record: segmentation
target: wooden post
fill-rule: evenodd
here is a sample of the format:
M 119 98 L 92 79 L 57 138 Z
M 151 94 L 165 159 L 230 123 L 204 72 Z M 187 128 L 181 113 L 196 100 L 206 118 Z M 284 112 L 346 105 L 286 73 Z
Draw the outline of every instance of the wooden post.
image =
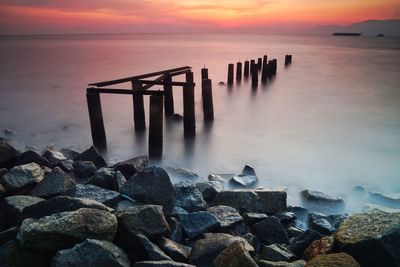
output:
M 262 65 L 262 58 L 258 58 L 258 64 L 257 62 L 258 71 L 261 71 Z
M 98 93 L 87 93 L 86 95 L 90 122 L 93 144 L 96 148 L 103 149 L 107 147 L 106 141 L 106 137 L 103 118 L 101 105 L 100 94 Z
M 174 105 L 173 90 L 173 86 L 169 84 L 165 84 L 164 87 L 165 101 L 164 106 L 165 110 L 165 114 L 168 116 L 173 116 L 174 114 Z M 167 83 L 172 81 L 172 77 L 170 75 L 166 75 L 163 81 L 167 82 Z
M 255 60 L 251 60 L 250 63 L 250 74 L 254 73 L 253 72 L 253 70 L 255 66 Z
M 228 67 L 228 77 L 227 81 L 228 85 L 232 85 L 233 84 L 234 70 L 234 64 L 229 64 Z
M 187 137 L 191 137 L 195 136 L 195 106 L 194 91 L 193 76 L 193 72 L 187 72 L 186 75 L 186 80 L 187 84 L 183 87 L 183 94 L 184 116 L 184 136 Z
M 209 78 L 208 73 L 208 69 L 206 68 L 202 68 L 201 71 L 201 78 L 202 80 L 207 79 Z
M 292 62 L 292 55 L 289 55 L 289 64 L 293 63 Z
M 134 119 L 134 126 L 136 130 L 141 130 L 145 129 L 145 115 L 144 104 L 143 95 L 141 94 L 133 94 L 133 99 Z M 142 85 L 140 81 L 134 80 L 133 82 L 132 80 L 132 85 L 133 91 L 141 91 L 142 89 Z
M 239 81 L 241 81 L 242 77 L 242 64 L 241 62 L 237 62 L 236 76 L 236 80 Z
M 204 120 L 207 121 L 212 121 L 214 118 L 213 102 L 212 89 L 212 83 L 210 79 L 206 79 L 202 81 L 202 92 L 203 108 Z
M 256 66 L 253 68 L 252 75 L 252 87 L 254 88 L 258 86 L 258 69 Z
M 262 76 L 262 83 L 266 83 L 267 82 L 268 74 L 268 64 L 267 60 L 265 60 L 263 61 Z
M 244 66 L 244 76 L 246 79 L 249 75 L 249 62 L 250 61 L 246 60 Z
M 163 148 L 163 96 L 152 95 L 150 98 L 150 115 L 149 138 L 149 147 L 148 145 L 149 153 L 149 157 L 161 157 Z
M 273 59 L 273 74 L 276 75 L 277 71 L 277 59 Z
M 284 62 L 285 66 L 289 65 L 289 55 L 285 55 L 285 64 Z
M 266 65 L 268 62 L 268 57 L 269 56 L 265 55 L 263 57 L 263 67 L 265 63 Z

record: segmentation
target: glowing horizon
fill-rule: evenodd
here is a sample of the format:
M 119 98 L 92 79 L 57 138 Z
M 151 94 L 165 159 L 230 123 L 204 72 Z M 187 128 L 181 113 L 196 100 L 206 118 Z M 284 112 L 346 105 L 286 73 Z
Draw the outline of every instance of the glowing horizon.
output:
M 255 31 L 288 30 L 300 32 L 318 25 L 329 25 L 333 24 L 344 25 L 371 19 L 400 19 L 400 5 L 397 0 L 338 0 L 334 2 L 317 2 L 310 0 L 298 0 L 294 2 L 290 0 L 251 0 L 247 1 L 233 0 L 212 1 L 208 0 L 160 0 L 156 2 L 147 0 L 118 0 L 114 1 L 104 0 L 81 1 L 77 0 L 13 0 L 3 0 L 0 6 L 0 33 L 38 33 L 109 32 L 145 32 L 214 31 L 239 28 L 244 28 Z

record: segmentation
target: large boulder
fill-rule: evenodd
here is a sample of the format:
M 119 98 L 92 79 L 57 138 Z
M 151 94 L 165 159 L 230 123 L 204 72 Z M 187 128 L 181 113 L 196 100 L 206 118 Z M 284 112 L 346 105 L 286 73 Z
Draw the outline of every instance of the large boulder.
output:
M 63 171 L 59 167 L 55 167 L 50 173 L 46 175 L 44 179 L 37 184 L 32 190 L 31 195 L 39 197 L 47 198 L 58 195 L 62 194 L 69 190 L 75 186 L 75 182 Z
M 198 174 L 190 170 L 184 168 L 180 168 L 166 167 L 165 171 L 166 170 L 173 181 L 174 180 L 175 182 L 182 181 L 188 181 L 193 183 L 201 181 L 203 179 Z
M 291 251 L 295 254 L 300 257 L 303 253 L 306 248 L 313 242 L 322 238 L 322 235 L 317 232 L 313 230 L 306 230 L 306 231 L 299 235 L 294 238 L 288 248 Z
M 208 212 L 202 211 L 198 211 L 200 212 L 196 212 L 185 214 L 181 214 L 179 217 L 179 221 L 181 225 L 182 225 L 187 237 L 190 239 L 194 238 L 204 233 L 216 228 L 220 226 L 220 222 L 215 216 Z
M 149 160 L 147 156 L 140 156 L 121 162 L 119 162 L 112 167 L 114 170 L 119 171 L 125 176 L 123 177 L 129 178 L 133 175 L 139 172 L 142 172 L 148 165 Z
M 166 261 L 145 261 L 137 262 L 132 266 L 135 267 L 196 267 L 196 266 L 188 264 L 177 262 L 165 260 Z
M 297 257 L 293 253 L 284 246 L 279 244 L 273 244 L 268 246 L 264 246 L 261 251 L 257 256 L 258 261 L 259 260 L 276 261 L 284 261 L 288 262 L 292 261 Z
M 307 267 L 360 267 L 360 265 L 354 258 L 349 255 L 345 253 L 333 253 L 335 254 L 330 254 L 317 256 L 313 259 L 307 263 Z M 386 266 L 384 265 L 375 265 L 378 266 Z
M 194 184 L 187 182 L 180 182 L 174 185 L 175 206 L 182 208 L 189 212 L 193 212 L 198 211 L 205 210 L 207 204 L 203 198 L 202 193 L 198 190 Z
M 108 241 L 91 239 L 87 239 L 82 243 L 76 245 L 72 248 L 58 251 L 52 260 L 51 267 L 78 267 L 82 266 L 89 267 L 108 266 L 123 267 L 129 267 L 130 265 L 129 259 L 124 251 L 112 243 Z
M 246 165 L 243 169 L 241 174 L 239 175 L 234 176 L 231 180 L 231 182 L 237 185 L 248 187 L 253 185 L 257 183 L 258 182 L 258 178 L 256 175 L 255 171 L 252 166 Z
M 65 148 L 63 148 L 59 151 L 69 160 L 73 160 L 78 156 L 79 156 L 80 153 L 75 151 L 71 149 Z
M 20 228 L 17 238 L 22 247 L 32 250 L 47 251 L 57 251 L 63 249 L 69 248 L 89 238 L 112 241 L 114 237 L 117 229 L 117 220 L 114 215 L 106 211 L 95 209 L 82 208 L 78 210 L 70 212 L 62 212 L 38 219 L 28 219 L 24 220 Z
M 5 198 L 2 202 L 2 208 L 5 213 L 7 220 L 7 225 L 8 227 L 19 226 L 22 222 L 24 218 L 23 215 L 23 210 L 27 207 L 34 205 L 44 200 L 41 198 L 29 196 L 19 195 L 15 195 L 17 196 L 10 196 Z
M 236 241 L 230 245 L 226 248 L 218 255 L 214 261 L 214 265 L 217 267 L 259 267 L 256 263 L 252 258 L 249 253 L 244 247 L 243 242 L 242 244 L 240 241 Z
M 30 163 L 28 164 L 22 165 L 14 167 L 7 173 L 0 178 L 0 181 L 6 189 L 10 192 L 16 192 L 24 189 L 30 186 L 36 185 L 38 183 L 44 178 L 45 172 L 38 164 L 34 163 Z
M 164 238 L 161 238 L 158 244 L 161 249 L 169 256 L 175 261 L 182 262 L 187 262 L 190 254 L 191 252 L 191 247 L 185 246 L 174 241 L 163 237 Z
M 67 159 L 61 152 L 56 150 L 52 148 L 48 148 L 43 154 L 43 157 L 47 159 L 51 164 L 55 165 L 63 161 L 67 160 Z
M 333 236 L 328 236 L 315 241 L 310 244 L 304 252 L 303 254 L 303 258 L 308 261 L 309 261 L 317 256 L 327 254 L 332 252 L 334 248 L 334 240 Z
M 37 267 L 50 266 L 51 256 L 46 253 L 36 251 L 32 251 L 21 248 L 16 240 L 12 240 L 0 245 L 0 267 Z
M 141 172 L 134 175 L 130 178 L 128 180 L 121 189 L 121 193 L 126 195 L 138 201 L 143 203 L 150 204 L 162 205 L 165 213 L 168 215 L 172 212 L 174 205 L 174 189 L 168 174 L 165 170 L 157 166 L 153 166 L 147 168 Z
M 303 205 L 307 208 L 314 211 L 321 212 L 339 213 L 343 212 L 345 208 L 345 204 L 343 199 L 336 197 L 330 195 L 322 192 L 310 190 L 302 190 L 300 194 Z
M 88 185 L 76 184 L 76 186 L 66 192 L 64 195 L 77 198 L 84 198 L 91 199 L 104 204 L 111 207 L 117 203 L 121 200 L 121 196 L 120 193 L 110 190 L 105 189 L 92 185 Z
M 89 161 L 74 161 L 72 167 L 73 165 L 73 172 L 77 178 L 86 181 L 97 172 L 97 168 L 93 162 Z
M 51 168 L 52 166 L 48 160 L 39 154 L 32 150 L 28 150 L 24 152 L 16 159 L 15 165 L 22 165 L 31 163 L 35 163 L 41 166 L 45 166 Z
M 278 243 L 281 244 L 288 244 L 289 242 L 287 235 L 284 228 L 283 227 L 276 217 L 271 216 L 267 218 L 260 222 L 254 225 L 253 226 L 255 234 L 260 238 L 260 240 L 269 245 L 270 244 Z
M 228 206 L 224 206 L 220 205 L 222 206 L 214 206 L 207 209 L 207 213 L 208 212 L 215 216 L 220 222 L 220 226 L 223 227 L 229 227 L 242 221 L 244 219 L 243 218 L 236 209 Z
M 97 150 L 93 146 L 91 147 L 74 158 L 74 161 L 90 161 L 95 164 L 97 168 L 106 167 L 107 167 L 107 164 L 103 157 L 99 154 Z
M 20 154 L 21 153 L 4 141 L 5 140 L 0 139 L 0 168 L 10 168 L 14 166 L 16 160 L 19 156 Z
M 107 189 L 119 192 L 126 181 L 125 177 L 124 177 L 120 171 L 115 171 L 109 168 L 105 168 L 103 167 L 96 171 L 96 173 L 92 176 L 88 182 L 90 184 Z
M 335 236 L 335 242 L 339 250 L 353 256 L 359 262 L 361 266 L 400 266 L 400 213 L 388 213 L 380 211 L 373 211 L 375 212 L 360 214 L 355 214 L 349 217 L 342 222 Z
M 143 247 L 141 254 L 145 254 L 144 257 L 148 260 L 154 261 L 169 260 L 173 260 L 168 256 L 156 245 L 150 241 L 147 237 L 142 234 L 138 234 L 136 237 L 139 241 L 141 245 L 142 249 Z

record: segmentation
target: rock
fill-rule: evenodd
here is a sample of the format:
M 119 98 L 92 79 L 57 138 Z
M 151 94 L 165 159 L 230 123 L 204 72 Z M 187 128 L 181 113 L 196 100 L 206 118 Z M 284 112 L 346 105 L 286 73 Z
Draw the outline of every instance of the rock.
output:
M 58 196 L 50 199 L 41 201 L 33 205 L 31 205 L 23 209 L 23 218 L 32 218 L 37 219 L 57 213 L 70 211 L 74 211 L 82 208 L 86 208 L 97 209 L 111 212 L 113 210 L 99 202 L 90 199 L 67 197 L 69 196 Z
M 317 232 L 313 230 L 306 230 L 305 232 L 301 234 L 294 238 L 294 239 L 288 247 L 290 251 L 291 251 L 298 256 L 301 256 L 306 248 L 313 242 L 322 238 L 322 235 Z
M 7 173 L 0 178 L 0 181 L 7 191 L 14 192 L 22 190 L 28 187 L 36 184 L 40 182 L 44 177 L 45 173 L 39 165 L 35 163 L 31 163 L 27 164 L 14 167 Z
M 12 227 L 4 231 L 0 232 L 0 246 L 6 243 L 7 242 L 11 241 L 16 239 L 17 234 L 19 230 L 19 227 L 15 226 L 16 227 Z
M 43 157 L 47 159 L 51 164 L 55 165 L 63 161 L 67 160 L 67 158 L 59 151 L 58 151 L 51 149 L 45 149 L 47 150 L 43 153 Z
M 212 184 L 213 183 L 207 182 L 199 182 L 201 183 L 196 183 L 196 188 L 201 192 L 203 199 L 207 202 L 212 202 L 215 197 L 218 193 L 222 191 L 223 190 L 218 190 L 220 189 Z
M 183 214 L 179 217 L 179 221 L 181 224 L 187 237 L 190 239 L 194 238 L 202 234 L 218 227 L 220 224 L 219 220 L 215 216 L 208 212 L 202 211 L 187 214 Z
M 97 168 L 106 167 L 107 167 L 107 164 L 103 157 L 98 153 L 96 149 L 92 146 L 90 148 L 74 158 L 74 161 L 91 161 Z
M 191 252 L 191 248 L 175 242 L 172 240 L 163 237 L 159 242 L 159 247 L 170 257 L 175 261 L 182 262 L 187 262 L 190 254 Z
M 55 167 L 52 172 L 46 175 L 44 179 L 39 182 L 32 190 L 31 195 L 39 197 L 47 198 L 58 195 L 62 194 L 69 190 L 75 186 L 75 182 L 63 171 L 59 167 Z
M 218 83 L 218 85 L 223 86 L 225 85 L 225 82 L 221 81 Z
M 1 183 L 0 185 L 0 200 L 5 197 L 7 192 L 3 185 Z
M 168 222 L 169 222 L 170 227 L 171 231 L 170 236 L 169 234 L 168 238 L 178 243 L 183 241 L 184 237 L 184 231 L 182 226 L 176 218 L 171 217 Z
M 328 236 L 315 241 L 310 244 L 304 252 L 303 254 L 303 258 L 308 261 L 309 261 L 317 256 L 327 254 L 332 252 L 333 250 L 334 240 L 333 236 Z
M 177 121 L 181 121 L 183 118 L 183 116 L 177 113 L 175 113 L 174 115 L 173 113 L 172 120 Z
M 349 255 L 345 253 L 333 253 L 335 254 L 330 254 L 317 256 L 309 262 L 307 263 L 307 267 L 358 267 L 360 266 L 356 260 L 355 262 L 355 259 Z M 382 266 L 384 265 L 380 265 L 378 266 Z
M 188 264 L 175 262 L 173 261 L 143 261 L 141 262 L 137 262 L 132 266 L 135 267 L 196 267 L 196 266 Z
M 147 260 L 156 261 L 169 260 L 173 260 L 163 252 L 158 246 L 153 243 L 145 236 L 141 234 L 138 234 L 137 237 L 142 245 L 146 254 L 146 256 Z
M 66 148 L 62 148 L 60 151 L 64 156 L 65 157 L 69 160 L 75 160 L 76 157 L 79 156 L 80 153 L 70 149 Z
M 120 212 L 129 208 L 143 205 L 144 204 L 135 201 L 127 200 L 129 199 L 125 199 L 120 201 L 119 202 L 112 206 L 112 208 L 119 212 Z
M 116 191 L 120 191 L 123 185 L 126 181 L 125 177 L 124 177 L 120 171 L 113 171 L 112 169 L 106 168 L 100 168 L 90 179 L 88 183 L 102 188 Z
M 0 168 L 8 168 L 6 169 L 12 168 L 15 164 L 16 159 L 19 157 L 20 153 L 20 152 L 4 141 L 2 140 L 0 140 Z
M 363 208 L 362 207 L 362 212 L 371 212 L 375 210 L 378 210 L 389 213 L 399 213 L 400 211 L 400 209 L 396 209 L 390 208 L 375 204 L 367 203 L 366 202 Z
M 289 242 L 287 235 L 283 227 L 276 217 L 272 216 L 267 218 L 260 222 L 254 225 L 253 226 L 255 234 L 259 237 L 262 242 L 269 244 L 279 243 L 280 244 L 288 244 Z
M 168 215 L 172 212 L 174 205 L 174 192 L 172 184 L 167 172 L 163 169 L 157 166 L 147 168 L 142 172 L 136 174 L 129 178 L 122 188 L 121 193 L 126 195 L 140 202 L 148 204 L 153 204 L 162 205 L 165 213 Z
M 309 226 L 311 227 L 309 228 L 318 232 L 322 235 L 328 235 L 332 234 L 335 230 L 335 228 L 331 226 L 331 224 L 325 219 L 317 219 L 319 220 L 314 220 L 310 222 Z
M 4 212 L 0 209 L 0 231 L 3 231 L 7 229 L 7 217 Z
M 297 237 L 298 236 L 303 233 L 304 233 L 304 231 L 298 228 L 291 226 L 286 229 L 286 233 L 287 232 L 289 238 Z
M 63 249 L 69 248 L 83 241 L 88 238 L 103 240 L 112 241 L 115 235 L 117 228 L 117 220 L 114 215 L 106 211 L 95 209 L 82 208 L 78 210 L 70 212 L 64 212 L 58 213 L 39 219 L 28 219 L 24 220 L 20 228 L 17 238 L 22 247 L 32 250 L 47 251 L 57 251 Z
M 344 252 L 352 256 L 359 262 L 361 266 L 400 266 L 400 213 L 387 213 L 380 211 L 375 212 L 360 214 L 355 214 L 349 217 L 342 222 L 335 236 L 335 243 L 340 251 Z
M 395 209 L 400 209 L 400 196 L 394 197 L 387 195 L 385 195 L 375 192 L 369 194 L 368 201 L 370 203 L 379 205 L 390 208 Z
M 279 212 L 276 216 L 280 223 L 286 226 L 292 225 L 296 219 L 297 218 L 295 213 L 294 212 L 290 212 L 286 211 L 284 212 Z
M 217 194 L 213 202 L 213 206 L 222 205 L 233 207 L 242 213 L 260 212 L 261 213 L 275 213 L 286 209 L 286 199 L 287 195 L 284 191 L 246 190 L 235 190 L 231 191 L 223 191 Z
M 96 173 L 97 169 L 95 165 L 90 161 L 75 161 L 73 164 L 73 171 L 76 176 L 81 179 L 86 179 L 92 176 Z
M 184 168 L 180 168 L 166 167 L 166 169 L 165 169 L 171 178 L 172 179 L 175 181 L 183 181 L 190 182 L 195 183 L 193 182 L 201 181 L 202 179 L 199 175 L 192 171 Z
M 56 164 L 57 167 L 61 168 L 64 172 L 69 173 L 71 173 L 72 172 L 74 168 L 73 167 L 73 163 L 75 163 L 71 160 L 67 159 L 68 160 L 65 160 Z
M 89 267 L 108 266 L 123 267 L 129 267 L 130 265 L 129 259 L 124 251 L 112 243 L 108 241 L 91 239 L 87 239 L 82 243 L 76 245 L 72 248 L 58 251 L 52 260 L 51 267 L 78 267 L 82 266 Z
M 214 267 L 213 261 L 223 250 L 236 241 L 241 242 L 244 246 L 245 250 L 251 252 L 255 249 L 243 238 L 230 235 L 226 234 L 205 234 L 205 237 L 196 241 L 193 246 L 191 254 L 189 258 L 189 263 L 194 265 L 198 267 Z
M 343 212 L 345 205 L 344 200 L 321 192 L 309 190 L 304 190 L 299 193 L 306 208 L 310 209 L 314 211 L 320 211 L 339 212 Z
M 6 135 L 11 136 L 16 134 L 16 132 L 14 130 L 10 129 L 4 129 L 5 136 Z
M 207 213 L 208 212 L 215 216 L 220 222 L 220 226 L 223 227 L 229 227 L 237 223 L 242 222 L 243 218 L 236 209 L 233 208 L 228 206 L 224 206 L 220 205 L 222 206 L 214 206 L 207 209 Z
M 302 207 L 295 206 L 291 206 L 287 208 L 288 213 L 289 212 L 291 212 L 295 213 L 296 217 L 296 219 L 293 226 L 302 230 L 306 230 L 308 227 L 309 215 L 310 211 Z
M 85 198 L 94 200 L 110 207 L 117 203 L 121 200 L 121 197 L 119 193 L 114 191 L 105 189 L 92 185 L 86 185 L 76 184 L 76 186 L 65 193 L 64 195 L 77 198 Z
M 240 241 L 235 241 L 221 252 L 214 261 L 214 265 L 217 267 L 259 267 L 256 263 L 252 258 L 248 252 Z
M 147 156 L 139 156 L 125 161 L 116 164 L 112 167 L 114 170 L 119 171 L 123 174 L 124 177 L 129 178 L 133 175 L 139 172 L 142 172 L 148 165 L 149 160 Z
M 201 193 L 196 187 L 194 184 L 186 182 L 181 182 L 174 185 L 175 206 L 182 208 L 189 212 L 193 212 L 198 211 L 205 210 L 207 203 L 205 202 Z
M 15 195 L 17 196 L 11 196 L 7 197 L 3 200 L 2 207 L 6 215 L 7 221 L 7 226 L 9 227 L 18 226 L 22 223 L 23 219 L 23 212 L 24 208 L 28 207 L 42 201 L 43 199 L 41 198 L 29 196 L 19 195 Z
M 292 252 L 285 247 L 279 244 L 273 244 L 268 246 L 264 246 L 262 250 L 258 256 L 257 257 L 258 260 L 277 261 L 284 261 L 288 262 L 292 261 L 297 257 Z
M 35 252 L 24 249 L 20 247 L 18 243 L 14 239 L 0 246 L 0 267 L 37 267 L 50 266 L 50 262 L 51 258 L 48 254 L 40 252 Z
M 258 237 L 249 232 L 241 236 L 243 238 L 254 248 L 254 251 L 259 251 L 259 249 L 261 246 L 261 242 Z
M 267 261 L 261 260 L 257 262 L 259 266 L 260 267 L 305 267 L 306 265 L 306 261 L 302 260 L 298 260 L 293 262 L 275 261 Z
M 7 173 L 8 171 L 8 169 L 4 168 L 0 168 L 0 177 Z
M 215 184 L 217 186 L 219 186 L 219 190 L 222 191 L 224 190 L 225 179 L 219 175 L 217 174 L 210 174 L 207 179 L 208 179 L 208 182 Z
M 34 151 L 32 150 L 28 150 L 24 152 L 16 159 L 15 165 L 22 165 L 31 163 L 35 163 L 41 166 L 45 166 L 51 168 L 52 168 L 52 164 L 45 158 L 40 155 Z
M 239 185 L 247 187 L 250 186 L 255 185 L 253 184 L 257 183 L 258 179 L 254 170 L 251 166 L 247 165 L 243 168 L 243 169 L 241 174 L 233 177 L 231 180 L 233 182 Z
M 266 214 L 262 213 L 244 213 L 243 216 L 244 220 L 247 225 L 254 225 L 254 224 L 262 221 L 269 217 Z

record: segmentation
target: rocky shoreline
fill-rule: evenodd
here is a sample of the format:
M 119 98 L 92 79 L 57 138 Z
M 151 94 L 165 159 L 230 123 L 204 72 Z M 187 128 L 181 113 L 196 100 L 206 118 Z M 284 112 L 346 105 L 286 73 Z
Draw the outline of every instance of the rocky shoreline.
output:
M 207 179 L 189 175 L 186 181 L 173 184 L 170 177 L 172 171 L 156 166 L 148 166 L 147 156 L 141 156 L 109 166 L 100 154 L 92 147 L 81 153 L 66 149 L 57 150 L 50 147 L 42 155 L 30 150 L 21 153 L 1 139 L 0 146 L 0 267 L 50 266 L 54 267 L 75 266 L 150 266 L 249 267 L 286 266 L 290 267 L 311 266 L 400 266 L 400 200 L 372 192 L 367 196 L 376 204 L 383 204 L 387 207 L 348 216 L 344 212 L 345 203 L 343 199 L 310 190 L 300 192 L 304 207 L 288 207 L 286 192 L 260 189 L 225 190 L 226 180 L 212 173 Z M 244 186 L 257 180 L 254 170 L 247 165 L 241 175 L 233 177 L 234 182 Z M 360 187 L 355 198 L 363 198 L 367 193 Z

